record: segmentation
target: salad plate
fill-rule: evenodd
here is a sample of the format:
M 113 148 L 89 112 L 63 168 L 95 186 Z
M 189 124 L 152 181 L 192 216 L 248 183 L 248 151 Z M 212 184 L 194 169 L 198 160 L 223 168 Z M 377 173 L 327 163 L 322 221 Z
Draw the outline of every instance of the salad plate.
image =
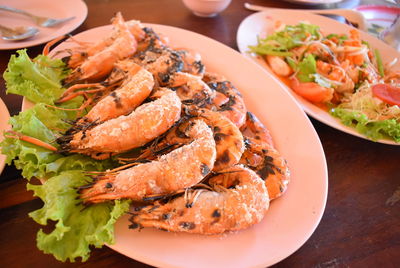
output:
M 115 244 L 107 246 L 127 256 L 151 265 L 161 267 L 265 267 L 278 262 L 292 254 L 305 243 L 317 227 L 324 212 L 327 197 L 328 179 L 325 155 L 317 134 L 308 118 L 292 96 L 270 75 L 254 62 L 232 49 L 210 38 L 182 29 L 163 25 L 145 24 L 169 38 L 172 47 L 184 47 L 199 52 L 208 71 L 214 71 L 227 77 L 241 92 L 248 108 L 269 128 L 276 147 L 288 162 L 291 170 L 291 180 L 287 192 L 281 197 L 271 203 L 270 208 L 262 222 L 248 229 L 238 232 L 212 236 L 207 236 L 167 232 L 150 228 L 139 230 L 129 230 L 128 214 L 118 220 L 115 226 Z M 77 40 L 99 40 L 111 30 L 111 26 L 104 26 L 85 31 L 73 37 Z M 63 42 L 52 52 L 73 46 L 72 42 Z M 29 102 L 25 101 L 23 110 L 29 107 Z
M 6 50 L 24 48 L 46 43 L 58 37 L 71 32 L 83 23 L 87 16 L 88 10 L 84 1 L 80 0 L 61 0 L 57 1 L 47 0 L 11 0 L 13 1 L 1 0 L 0 4 L 24 10 L 39 16 L 44 16 L 54 18 L 60 18 L 75 17 L 74 19 L 58 26 L 46 28 L 44 27 L 38 27 L 40 31 L 34 38 L 32 38 L 16 42 L 7 41 L 0 39 L 0 50 Z M 34 26 L 33 22 L 29 17 L 5 11 L 0 11 L 0 25 L 19 26 Z
M 257 38 L 260 37 L 262 38 L 273 32 L 274 22 L 279 21 L 288 25 L 295 25 L 304 20 L 304 13 L 296 10 L 281 10 L 277 9 L 275 10 L 265 11 L 252 14 L 243 20 L 240 25 L 237 32 L 237 44 L 240 52 L 244 55 L 260 65 L 265 70 L 268 75 L 273 74 L 276 82 L 280 83 L 297 101 L 303 108 L 307 114 L 325 124 L 344 132 L 361 138 L 368 139 L 367 137 L 359 133 L 353 128 L 344 125 L 336 118 L 323 109 L 299 96 L 277 77 L 272 72 L 269 68 L 264 59 L 256 56 L 250 52 L 249 46 L 253 46 L 257 45 Z M 309 14 L 307 17 L 307 22 L 319 26 L 321 30 L 324 34 L 328 34 L 332 33 L 339 34 L 348 34 L 350 29 L 354 29 L 349 26 L 319 15 Z M 366 41 L 374 48 L 379 49 L 383 63 L 387 63 L 392 62 L 395 57 L 400 58 L 400 55 L 398 51 L 372 36 L 367 33 L 360 31 L 361 39 Z M 381 139 L 376 142 L 394 145 L 400 145 L 394 141 L 386 139 Z M 395 70 L 400 70 L 400 62 L 398 61 L 391 67 Z
M 10 117 L 9 111 L 8 110 L 2 99 L 0 99 L 0 133 L 9 129 L 10 127 L 8 123 L 8 121 Z M 0 175 L 3 170 L 4 169 L 6 156 L 2 154 L 0 149 Z M 0 143 L 3 139 L 3 135 L 1 133 L 0 137 Z

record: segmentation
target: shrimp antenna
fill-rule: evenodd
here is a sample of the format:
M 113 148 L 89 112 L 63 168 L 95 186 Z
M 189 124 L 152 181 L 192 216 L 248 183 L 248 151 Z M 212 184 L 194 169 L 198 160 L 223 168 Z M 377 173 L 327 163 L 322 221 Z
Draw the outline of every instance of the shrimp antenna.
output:
M 66 38 L 67 36 L 68 35 L 64 35 L 59 37 L 58 37 L 52 40 L 46 44 L 42 52 L 43 55 L 48 56 L 49 52 L 50 54 L 50 49 L 53 45 L 62 40 Z

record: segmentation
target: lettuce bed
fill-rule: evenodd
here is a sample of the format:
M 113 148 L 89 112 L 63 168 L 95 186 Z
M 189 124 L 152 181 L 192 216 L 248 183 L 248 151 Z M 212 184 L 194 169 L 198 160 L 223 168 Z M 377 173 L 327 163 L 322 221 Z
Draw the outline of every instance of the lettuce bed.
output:
M 56 223 L 49 234 L 40 229 L 37 234 L 37 245 L 44 253 L 53 254 L 55 258 L 61 261 L 69 260 L 73 262 L 79 257 L 85 262 L 89 257 L 91 246 L 100 247 L 106 243 L 114 244 L 114 224 L 119 217 L 129 210 L 129 201 L 125 200 L 92 205 L 84 207 L 79 199 L 77 188 L 90 182 L 91 178 L 85 175 L 85 171 L 96 170 L 103 171 L 116 165 L 112 160 L 98 161 L 86 156 L 76 154 L 65 156 L 17 139 L 5 138 L 1 144 L 2 153 L 6 155 L 7 164 L 14 163 L 17 168 L 22 170 L 22 174 L 28 181 L 33 177 L 44 179 L 44 183 L 40 185 L 27 184 L 27 189 L 33 191 L 35 196 L 39 197 L 45 204 L 41 209 L 32 212 L 28 215 L 40 225 L 47 225 L 52 221 Z M 17 55 L 13 55 L 3 76 L 6 82 L 7 92 L 24 96 L 35 103 L 34 107 L 14 116 L 10 120 L 12 130 L 51 144 L 58 135 L 71 126 L 65 122 L 76 119 L 76 112 L 59 110 L 49 106 L 54 104 L 55 100 L 59 98 L 63 91 L 61 84 L 62 79 L 68 75 L 69 71 L 61 60 L 53 59 L 41 55 L 31 60 L 25 50 L 19 50 Z M 65 108 L 78 108 L 83 99 L 77 98 L 61 106 Z

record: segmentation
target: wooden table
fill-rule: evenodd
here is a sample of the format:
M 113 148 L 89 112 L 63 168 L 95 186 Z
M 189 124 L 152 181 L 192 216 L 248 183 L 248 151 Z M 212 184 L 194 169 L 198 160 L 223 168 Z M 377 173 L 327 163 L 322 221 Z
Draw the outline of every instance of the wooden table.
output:
M 400 147 L 375 143 L 349 135 L 311 119 L 324 147 L 329 171 L 329 192 L 327 206 L 321 222 L 313 235 L 298 251 L 276 265 L 276 267 L 366 267 L 375 267 L 379 265 L 383 267 L 400 267 L 400 168 Z M 26 214 L 41 207 L 41 201 L 32 197 L 31 193 L 25 191 L 25 181 L 13 166 L 7 166 L 1 175 L 0 192 L 0 267 L 69 267 L 73 266 L 90 267 L 148 267 L 148 266 L 119 254 L 106 247 L 93 250 L 91 257 L 86 263 L 62 263 L 55 260 L 52 256 L 44 254 L 36 248 L 35 234 L 40 227 Z M 215 18 L 202 18 L 192 15 L 179 0 L 112 0 L 87 0 L 89 15 L 83 24 L 71 34 L 75 34 L 99 26 L 107 24 L 116 11 L 122 11 L 125 19 L 137 19 L 145 22 L 171 25 L 197 32 L 215 39 L 236 50 L 236 29 L 244 18 L 254 12 L 243 9 L 244 1 L 234 0 L 227 9 Z M 12 115 L 19 114 L 21 102 L 21 97 L 14 95 L 5 95 L 4 80 L 0 79 L 1 96 Z M 247 2 L 268 6 L 294 8 L 303 7 L 279 1 L 256 0 Z M 5 71 L 9 57 L 16 51 L 0 51 L 0 73 Z M 41 52 L 43 45 L 27 49 L 31 57 Z M 352 7 L 360 1 L 346 1 L 341 6 Z M 161 7 L 169 6 L 169 11 Z

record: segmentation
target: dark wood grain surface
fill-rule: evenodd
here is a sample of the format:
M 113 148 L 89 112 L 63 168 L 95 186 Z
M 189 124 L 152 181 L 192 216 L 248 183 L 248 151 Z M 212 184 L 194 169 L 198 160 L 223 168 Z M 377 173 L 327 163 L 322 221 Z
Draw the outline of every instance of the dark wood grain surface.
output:
M 400 267 L 400 189 L 400 147 L 375 143 L 346 134 L 311 119 L 320 138 L 326 155 L 329 175 L 329 190 L 327 206 L 320 224 L 312 236 L 298 251 L 274 266 L 277 267 Z M 42 203 L 25 190 L 25 181 L 18 170 L 11 166 L 7 166 L 1 175 L 0 184 L 0 267 L 138 267 L 148 266 L 119 254 L 106 247 L 93 250 L 90 259 L 84 263 L 62 263 L 55 260 L 52 256 L 44 254 L 36 248 L 36 232 L 41 227 L 28 217 L 28 213 L 41 207 Z M 215 18 L 199 18 L 189 12 L 180 0 L 86 0 L 89 10 L 88 17 L 82 25 L 71 34 L 75 34 L 99 26 L 108 24 L 115 12 L 122 11 L 125 19 L 137 19 L 143 22 L 171 25 L 193 31 L 213 38 L 236 50 L 236 31 L 241 21 L 253 12 L 243 9 L 243 0 L 234 0 L 226 10 Z M 5 95 L 4 79 L 0 79 L 0 95 L 12 115 L 19 114 L 22 98 L 15 95 Z M 296 8 L 305 7 L 281 1 L 256 0 L 247 2 L 274 7 Z M 0 51 L 0 72 L 3 73 L 10 57 L 15 51 Z M 27 49 L 32 58 L 41 52 L 43 45 Z M 351 7 L 360 3 L 356 1 L 343 1 L 339 7 Z M 366 1 L 369 3 L 388 4 L 382 1 Z

